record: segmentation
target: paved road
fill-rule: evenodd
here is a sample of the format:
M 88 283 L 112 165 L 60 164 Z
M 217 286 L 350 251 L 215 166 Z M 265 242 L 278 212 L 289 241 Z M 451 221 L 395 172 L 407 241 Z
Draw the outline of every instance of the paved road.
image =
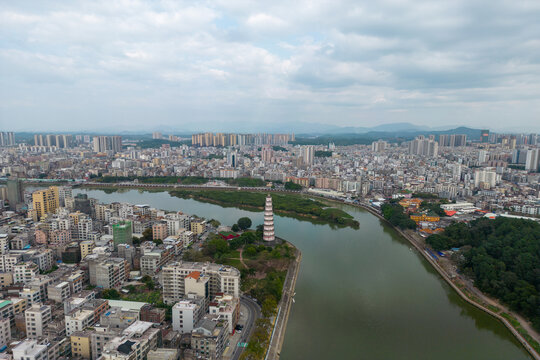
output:
M 242 332 L 242 336 L 239 342 L 247 342 L 252 333 L 255 326 L 255 321 L 261 317 L 261 310 L 259 305 L 253 300 L 245 296 L 241 296 L 240 301 L 248 310 L 249 314 L 246 323 Z M 238 360 L 240 356 L 244 349 L 236 346 L 232 355 L 231 360 Z

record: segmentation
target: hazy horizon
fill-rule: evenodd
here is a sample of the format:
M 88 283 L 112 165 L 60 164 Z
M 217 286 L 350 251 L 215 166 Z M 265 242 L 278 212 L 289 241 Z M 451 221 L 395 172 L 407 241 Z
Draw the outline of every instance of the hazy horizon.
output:
M 335 126 L 346 127 L 371 127 L 383 124 L 410 123 L 435 129 L 464 126 L 502 132 L 540 132 L 540 1 L 453 1 L 445 4 L 428 1 L 314 1 L 257 3 L 240 0 L 188 2 L 124 0 L 120 1 L 56 1 L 3 2 L 0 6 L 0 129 L 14 131 L 77 131 L 81 132 L 164 131 L 260 131 L 284 132 L 295 123 L 313 129 Z

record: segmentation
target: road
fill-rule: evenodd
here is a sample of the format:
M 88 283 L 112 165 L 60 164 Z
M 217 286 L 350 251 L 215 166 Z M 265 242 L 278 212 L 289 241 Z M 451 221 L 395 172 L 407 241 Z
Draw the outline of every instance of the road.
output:
M 249 311 L 248 318 L 244 327 L 242 331 L 242 336 L 239 342 L 248 342 L 249 338 L 254 330 L 256 320 L 261 317 L 261 310 L 259 305 L 253 300 L 245 296 L 241 296 L 240 301 Z M 244 349 L 236 346 L 232 355 L 231 360 L 238 360 Z

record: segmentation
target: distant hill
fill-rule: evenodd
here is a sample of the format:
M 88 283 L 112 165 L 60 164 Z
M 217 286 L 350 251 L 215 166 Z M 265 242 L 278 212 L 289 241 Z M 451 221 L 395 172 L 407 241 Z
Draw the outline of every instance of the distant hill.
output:
M 481 130 L 464 127 L 460 127 L 453 129 L 438 131 L 430 131 L 425 129 L 419 130 L 408 129 L 404 126 L 404 130 L 398 130 L 394 129 L 387 131 L 370 131 L 363 133 L 351 133 L 353 132 L 344 133 L 317 135 L 297 135 L 296 140 L 293 144 L 306 145 L 322 145 L 332 143 L 343 146 L 357 144 L 369 144 L 374 141 L 381 139 L 390 142 L 399 143 L 411 140 L 420 135 L 428 136 L 429 135 L 435 135 L 437 141 L 440 134 L 465 134 L 469 140 L 479 140 L 480 136 Z

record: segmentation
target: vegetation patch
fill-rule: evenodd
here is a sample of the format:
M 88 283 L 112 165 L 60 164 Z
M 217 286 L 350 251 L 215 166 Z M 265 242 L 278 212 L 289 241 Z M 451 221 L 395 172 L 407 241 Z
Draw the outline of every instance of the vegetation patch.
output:
M 416 229 L 416 223 L 404 212 L 404 208 L 396 202 L 389 202 L 391 203 L 386 203 L 381 206 L 382 216 L 387 220 L 393 225 L 402 229 Z
M 314 154 L 315 157 L 331 157 L 332 155 L 332 151 L 330 151 L 317 150 Z
M 359 223 L 350 215 L 344 211 L 336 208 L 329 208 L 322 202 L 298 195 L 294 195 L 272 194 L 273 204 L 274 211 L 279 215 L 290 216 L 300 219 L 310 219 L 316 221 L 343 226 L 359 227 Z M 205 190 L 174 190 L 169 193 L 175 197 L 186 198 L 192 198 L 199 201 L 215 203 L 224 206 L 231 206 L 252 209 L 263 210 L 267 194 L 260 192 L 247 192 L 227 191 Z
M 230 185 L 232 185 L 242 187 L 262 187 L 266 185 L 265 181 L 259 178 L 241 177 L 242 178 L 231 179 L 227 179 L 224 181 Z
M 501 300 L 513 310 L 522 314 L 530 320 L 535 329 L 540 330 L 540 225 L 536 221 L 499 217 L 493 220 L 481 218 L 468 223 L 455 223 L 448 226 L 442 234 L 436 234 L 427 238 L 426 242 L 434 249 L 439 251 L 454 248 L 461 248 L 458 265 L 463 274 L 475 280 L 475 285 L 482 291 Z

